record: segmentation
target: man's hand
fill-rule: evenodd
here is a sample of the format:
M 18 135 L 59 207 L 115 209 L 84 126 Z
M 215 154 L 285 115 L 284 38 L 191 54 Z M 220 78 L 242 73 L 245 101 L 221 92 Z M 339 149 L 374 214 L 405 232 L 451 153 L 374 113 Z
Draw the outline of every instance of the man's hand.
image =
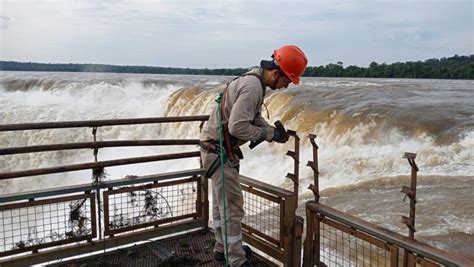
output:
M 279 143 L 286 143 L 289 139 L 289 135 L 288 135 L 286 130 L 283 125 L 280 121 L 276 121 L 275 123 L 275 127 L 272 140 Z
M 270 142 L 273 141 L 280 143 L 285 143 L 288 141 L 289 137 L 288 133 L 287 132 L 283 125 L 280 121 L 276 121 L 275 123 L 275 127 L 271 127 L 274 129 L 273 134 L 273 136 Z M 255 142 L 251 142 L 249 146 L 251 150 L 257 146 L 265 140 L 266 139 L 262 139 Z

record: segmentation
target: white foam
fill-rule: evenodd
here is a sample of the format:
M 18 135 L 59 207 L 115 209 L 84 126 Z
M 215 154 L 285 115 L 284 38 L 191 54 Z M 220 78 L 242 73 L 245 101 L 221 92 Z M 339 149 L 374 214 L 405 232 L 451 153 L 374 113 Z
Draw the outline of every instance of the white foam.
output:
M 380 131 L 380 126 L 374 121 L 367 123 L 360 123 L 342 133 L 337 131 L 337 125 L 332 122 L 316 124 L 308 133 L 298 133 L 302 137 L 300 174 L 303 188 L 312 181 L 312 173 L 310 168 L 304 166 L 307 161 L 312 160 L 312 148 L 305 137 L 310 132 L 318 135 L 317 141 L 320 147 L 320 175 L 322 188 L 342 186 L 385 176 L 394 176 L 409 174 L 409 165 L 402 157 L 405 152 L 413 152 L 418 154 L 416 161 L 419 167 L 421 175 L 472 175 L 474 171 L 474 131 L 467 131 L 458 143 L 447 145 L 437 145 L 429 135 L 407 136 L 397 129 L 384 130 L 383 134 L 376 138 L 372 135 L 374 131 Z M 179 76 L 168 78 L 166 85 L 158 86 L 158 82 L 144 87 L 140 78 L 126 79 L 121 78 L 120 82 L 106 82 L 99 79 L 95 82 L 71 81 L 63 88 L 55 87 L 45 91 L 39 88 L 28 91 L 1 92 L 0 108 L 3 123 L 124 118 L 144 117 L 177 116 L 208 114 L 214 107 L 217 90 L 198 90 L 195 97 L 190 100 L 179 99 L 173 106 L 169 106 L 170 95 L 180 88 L 180 84 L 187 83 Z M 254 177 L 279 185 L 284 181 L 286 173 L 293 171 L 292 162 L 285 156 L 286 150 L 292 149 L 290 143 L 285 146 L 264 143 L 252 152 L 245 148 L 246 159 L 242 164 L 242 174 Z M 176 138 L 196 138 L 199 133 L 198 123 L 186 124 L 141 125 L 113 127 L 100 127 L 98 134 L 99 140 Z M 91 141 L 92 136 L 89 129 L 65 129 L 50 131 L 28 131 L 20 133 L 0 133 L 0 145 L 4 147 L 46 143 Z M 91 151 L 85 151 L 75 155 L 70 152 L 46 153 L 8 157 L 0 165 L 0 169 L 23 168 L 58 165 L 65 162 L 72 163 L 90 160 Z M 359 85 L 365 81 L 339 80 L 326 80 L 312 79 L 304 82 L 329 83 L 335 86 Z M 123 151 L 105 149 L 100 152 L 101 159 L 125 157 Z M 281 118 L 286 111 L 286 107 L 270 110 L 273 120 Z M 221 79 L 207 78 L 198 79 L 201 84 L 221 84 Z M 298 129 L 298 119 L 286 121 L 288 129 Z M 132 167 L 131 172 L 138 172 L 146 168 Z M 166 170 L 167 163 L 155 165 Z M 150 153 L 150 148 L 144 148 L 139 152 Z M 125 174 L 110 170 L 117 176 Z M 153 80 L 159 80 L 162 76 L 156 76 Z
M 114 84 L 103 82 L 88 84 L 76 82 L 71 82 L 62 88 L 53 88 L 47 91 L 40 88 L 33 88 L 27 92 L 17 91 L 10 92 L 6 91 L 1 92 L 1 110 L 3 124 L 14 123 L 102 119 L 145 117 L 155 117 L 166 116 L 166 104 L 170 94 L 180 87 L 169 85 L 159 88 L 153 86 L 145 88 L 139 82 L 132 82 L 121 84 Z M 28 154 L 21 154 L 13 156 L 2 156 L 0 167 L 1 171 L 8 171 L 57 166 L 67 164 L 81 163 L 93 161 L 92 151 L 88 150 L 64 151 Z M 72 128 L 53 130 L 13 132 L 5 132 L 0 134 L 0 147 L 6 147 L 45 144 L 79 142 L 92 141 L 91 129 L 85 128 Z M 149 125 L 135 125 L 137 126 L 100 127 L 97 134 L 98 140 L 151 139 L 159 137 L 160 127 Z M 48 184 L 63 185 L 90 181 L 90 174 L 86 172 L 72 172 L 67 174 L 33 177 L 38 187 L 47 187 Z M 101 149 L 99 155 L 99 160 L 105 160 L 115 158 L 125 158 L 134 149 L 126 150 L 117 150 Z M 31 186 L 25 186 L 25 182 L 13 182 L 19 186 L 7 188 L 11 192 L 31 189 Z M 119 178 L 125 176 L 129 171 L 120 173 L 110 167 L 109 173 Z M 173 168 L 172 164 L 160 163 L 153 167 L 165 170 Z M 142 170 L 148 168 L 138 165 L 132 165 L 130 172 L 143 173 L 136 170 Z M 143 154 L 148 152 L 149 148 L 142 148 L 135 155 Z
M 303 80 L 302 85 L 308 85 L 318 87 L 330 87 L 334 88 L 349 87 L 377 87 L 382 86 L 382 84 L 374 82 L 361 81 L 351 80 L 340 79 L 328 80 L 319 80 L 319 79 L 315 81 L 307 81 Z

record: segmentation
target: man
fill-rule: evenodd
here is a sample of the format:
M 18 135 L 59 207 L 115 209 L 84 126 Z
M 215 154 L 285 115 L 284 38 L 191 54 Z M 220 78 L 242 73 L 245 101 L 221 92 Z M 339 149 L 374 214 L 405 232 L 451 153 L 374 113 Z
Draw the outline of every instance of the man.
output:
M 219 147 L 219 130 L 218 107 L 214 109 L 204 127 L 200 137 L 201 155 L 203 166 L 208 171 L 207 176 L 212 178 L 213 198 L 213 224 L 216 242 L 214 248 L 215 260 L 224 261 L 224 244 L 225 238 L 224 227 L 225 218 L 227 223 L 227 236 L 228 262 L 233 266 L 250 266 L 245 255 L 250 253 L 250 249 L 242 244 L 241 222 L 244 216 L 243 203 L 243 196 L 240 185 L 239 176 L 239 160 L 243 158 L 239 146 L 249 141 L 258 143 L 263 141 L 285 143 L 288 139 L 287 134 L 269 125 L 261 115 L 261 108 L 265 95 L 265 88 L 269 87 L 274 90 L 288 87 L 291 82 L 298 84 L 307 64 L 307 59 L 303 52 L 297 47 L 292 45 L 286 45 L 274 51 L 272 56 L 273 60 L 262 60 L 259 68 L 254 69 L 228 83 L 221 99 L 221 116 L 225 153 L 227 159 L 223 168 L 225 183 L 225 192 L 227 199 L 227 217 L 224 218 L 224 207 L 222 187 L 222 181 L 218 155 Z

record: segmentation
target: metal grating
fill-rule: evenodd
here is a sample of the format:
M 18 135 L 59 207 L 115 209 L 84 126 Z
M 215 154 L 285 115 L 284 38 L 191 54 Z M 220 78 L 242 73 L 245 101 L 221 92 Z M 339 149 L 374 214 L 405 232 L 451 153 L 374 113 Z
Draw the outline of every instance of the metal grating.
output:
M 281 199 L 274 197 L 244 186 L 242 186 L 244 199 L 244 209 L 246 213 L 244 219 L 243 218 L 244 229 L 248 230 L 251 234 L 254 234 L 271 242 L 278 246 L 281 246 L 281 224 L 282 216 L 281 218 L 282 209 L 281 204 Z M 260 194 L 255 194 L 256 191 Z
M 364 235 L 364 239 L 360 238 L 362 234 L 357 232 L 357 236 L 347 232 L 343 231 L 344 227 L 342 224 L 340 229 L 336 228 L 337 223 L 331 221 L 331 225 L 324 223 L 320 223 L 320 255 L 321 261 L 328 266 L 391 266 L 391 252 L 389 246 L 383 247 L 375 245 L 378 241 L 367 235 Z M 376 242 L 368 242 L 373 240 Z
M 10 255 L 20 252 L 34 250 L 41 248 L 88 239 L 95 237 L 95 226 L 91 222 L 95 221 L 93 214 L 95 209 L 94 205 L 94 194 L 84 194 L 59 198 L 39 200 L 32 200 L 28 202 L 22 202 L 0 206 L 0 256 Z
M 162 224 L 179 221 L 197 216 L 198 184 L 196 179 L 190 177 L 190 179 L 161 183 L 129 187 L 111 190 L 104 192 L 104 205 L 108 212 L 106 215 L 106 229 L 109 233 L 126 231 L 128 227 L 136 227 L 141 225 L 145 227 L 152 225 L 156 223 Z
M 153 266 L 199 266 L 216 267 L 223 266 L 222 262 L 215 261 L 213 251 L 212 251 L 214 242 L 213 233 L 207 230 L 201 230 L 161 240 L 151 242 L 144 244 L 121 249 L 85 258 L 68 261 L 53 264 L 49 266 L 140 266 L 144 267 Z M 248 260 L 253 266 L 264 267 L 275 267 L 275 264 L 263 258 L 254 252 Z M 157 253 L 156 248 L 157 247 L 162 251 Z

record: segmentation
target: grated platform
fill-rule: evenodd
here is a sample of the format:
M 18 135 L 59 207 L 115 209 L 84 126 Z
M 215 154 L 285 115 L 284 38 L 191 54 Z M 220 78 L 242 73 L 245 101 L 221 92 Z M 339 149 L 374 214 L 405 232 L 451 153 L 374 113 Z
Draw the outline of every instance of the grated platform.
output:
M 161 266 L 165 267 L 172 266 L 206 266 L 211 267 L 223 266 L 223 263 L 214 260 L 212 251 L 214 242 L 213 233 L 209 230 L 200 230 L 182 235 L 138 245 L 120 249 L 92 256 L 53 264 L 48 266 L 73 267 L 106 266 L 138 266 L 142 267 L 155 266 Z M 277 265 L 265 259 L 261 256 L 254 252 L 248 261 L 254 266 L 263 267 L 272 267 Z

